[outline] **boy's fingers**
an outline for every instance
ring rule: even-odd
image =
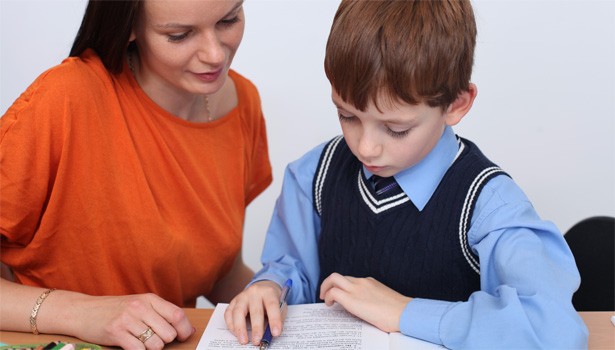
[[[236,311],[239,311],[239,314],[242,314],[241,319],[245,319],[247,315],[247,307],[245,303],[241,302],[239,297],[234,299],[233,299],[225,311],[224,317],[227,326],[233,335],[234,334],[237,338],[235,320],[238,318],[234,315]]]
[[[351,283],[348,278],[337,273],[333,273],[325,279],[321,285],[320,297],[323,301],[325,297],[329,290],[335,287],[345,290],[348,288]]]
[[[262,302],[260,295],[250,297],[250,303],[249,301],[250,309],[250,317],[252,332],[252,344],[256,345],[260,344],[260,341],[264,332],[264,321],[265,317]]]
[[[272,335],[276,337],[280,335],[282,328],[282,315],[280,309],[279,298],[277,299],[268,299],[265,303],[265,308],[267,312],[268,321]]]
[[[234,298],[226,309],[224,315],[225,322],[227,327],[232,334],[235,334],[233,318],[233,310],[235,306],[235,300]]]
[[[232,327],[234,334],[237,338],[240,344],[244,345],[248,343],[248,336],[246,324],[247,309],[247,305],[242,303],[237,303],[231,311],[231,319],[232,325],[229,329]]]
[[[348,296],[348,293],[344,290],[335,286],[333,286],[327,290],[321,298],[324,300],[326,305],[328,306],[332,306],[335,301],[343,306],[345,305],[345,301]]]
[[[283,329],[283,326],[284,322],[288,309],[287,305],[285,303],[284,308],[281,313],[280,325],[279,329],[275,329],[275,326],[274,329],[272,330],[272,334],[275,338],[276,337],[280,336]]]

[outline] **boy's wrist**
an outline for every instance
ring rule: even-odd
[[[279,285],[281,289],[282,288],[288,278],[277,275],[272,273],[267,272],[262,274],[257,274],[253,279],[246,287],[246,288],[255,283],[263,281],[272,281]]]
[[[446,312],[453,303],[444,301],[429,299],[413,298],[407,305],[403,311],[400,320],[400,332],[403,334],[438,344],[442,344],[439,332],[440,321]]]

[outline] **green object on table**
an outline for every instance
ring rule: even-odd
[[[0,350],[4,350],[25,349],[34,349],[41,345],[45,346],[50,343],[37,343],[35,344],[20,344],[8,345],[0,346]],[[102,348],[98,345],[86,343],[82,343],[62,342],[63,345],[70,343],[74,345],[76,350],[84,350],[88,349],[95,350],[102,350]]]

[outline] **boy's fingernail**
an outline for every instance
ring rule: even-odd
[[[245,334],[240,334],[239,338],[239,342],[242,344],[246,344],[247,342],[247,338]]]
[[[260,343],[260,339],[261,341],[260,337],[256,336],[254,336],[253,339],[253,344],[255,344]]]
[[[279,328],[279,327],[275,326],[277,327],[274,327],[272,331],[272,335],[275,337],[278,337],[279,336],[281,332]]]

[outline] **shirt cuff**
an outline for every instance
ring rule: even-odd
[[[273,273],[267,272],[259,272],[254,275],[254,276],[252,280],[245,288],[247,288],[254,283],[260,281],[267,280],[275,282],[280,285],[282,289],[286,281],[286,279],[285,278]]]
[[[442,317],[451,306],[456,303],[444,301],[428,299],[414,298],[407,305],[403,311],[400,318],[400,330],[402,334],[437,344],[443,344],[439,334],[439,328]]]

